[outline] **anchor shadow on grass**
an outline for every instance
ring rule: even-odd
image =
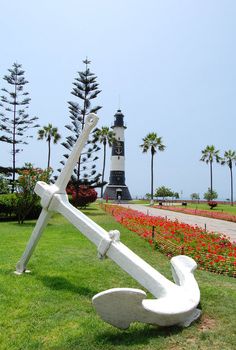
[[[83,214],[88,215],[90,216],[88,217],[100,216],[104,216],[104,213],[92,212],[83,211]]]
[[[23,224],[19,224],[18,221],[16,221],[12,222],[12,224],[20,228],[29,227],[31,227],[33,230],[36,224],[36,218],[35,221],[24,221],[24,223]],[[47,226],[52,226],[55,224],[49,223],[48,222]]]
[[[63,277],[57,276],[38,276],[38,279],[47,287],[53,290],[62,291],[69,291],[80,295],[89,297],[90,298],[98,292],[87,287],[76,285],[72,283],[67,279]]]
[[[162,338],[167,338],[182,332],[183,328],[175,326],[169,327],[163,327],[147,325],[142,325],[137,323],[130,326],[129,330],[121,331],[117,331],[111,330],[103,332],[96,336],[96,341],[105,343],[104,342],[108,344],[117,345],[132,346],[136,344],[148,344],[151,339]]]

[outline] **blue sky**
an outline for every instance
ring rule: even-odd
[[[81,61],[87,56],[92,61],[91,69],[97,76],[102,92],[95,103],[101,105],[99,126],[112,124],[114,115],[118,107],[119,96],[127,127],[126,134],[126,182],[133,196],[141,196],[150,191],[150,155],[142,154],[139,146],[148,132],[157,132],[166,146],[166,151],[156,155],[154,187],[165,185],[178,192],[183,192],[183,197],[188,198],[192,192],[198,192],[202,196],[209,186],[209,170],[207,165],[199,161],[202,148],[211,143],[222,152],[229,149],[236,149],[235,135],[236,95],[236,2],[232,0],[135,0],[102,0],[98,1],[62,0],[55,0],[35,2],[29,0],[13,1],[0,1],[1,8],[0,17],[1,49],[0,74],[2,78],[14,62],[21,63],[29,83],[27,87],[31,98],[30,113],[39,117],[40,126],[50,122],[59,128],[60,133],[65,137],[66,133],[64,125],[69,123],[67,101],[75,99],[71,96],[72,84],[77,72],[85,69]],[[18,157],[17,165],[21,166],[27,161],[33,162],[35,166],[46,167],[47,155],[46,143],[37,140],[36,136]],[[215,164],[213,171],[213,186],[221,199],[230,198],[229,169]],[[60,144],[52,149],[52,166],[56,170],[65,150]],[[9,147],[1,143],[1,165],[10,165],[11,159]],[[102,167],[102,153],[97,168]],[[5,83],[1,78],[0,87],[4,87]],[[107,179],[109,175],[109,156],[108,158]]]

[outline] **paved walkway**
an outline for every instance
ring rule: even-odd
[[[136,204],[122,204],[122,206],[142,212],[149,215],[156,216],[166,217],[171,220],[177,219],[178,221],[192,225],[197,225],[200,227],[205,228],[205,224],[207,230],[210,231],[226,234],[232,242],[236,240],[236,223],[231,222],[227,221],[209,218],[195,215],[191,215],[172,211],[162,209],[150,208],[152,207]]]

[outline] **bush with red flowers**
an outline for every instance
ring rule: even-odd
[[[89,204],[96,201],[97,197],[97,192],[92,188],[90,188],[84,185],[80,185],[78,192],[77,194],[76,191],[72,186],[68,187],[67,192],[68,195],[69,193],[72,197],[71,202],[74,206],[79,207],[85,207]]]
[[[217,207],[217,202],[215,201],[209,201],[208,204],[211,210],[212,209],[214,208]]]

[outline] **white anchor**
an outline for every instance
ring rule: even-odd
[[[35,191],[41,198],[42,210],[25,250],[20,260],[17,264],[15,274],[21,274],[28,271],[26,266],[53,212],[58,212],[68,219],[83,234],[98,247],[98,254],[99,258],[109,257],[158,299],[146,299],[146,293],[142,290],[130,288],[116,288],[104,291],[94,296],[92,300],[94,306],[102,319],[116,327],[123,329],[128,328],[131,323],[136,321],[163,326],[179,325],[187,327],[200,316],[201,312],[197,307],[200,301],[200,292],[193,273],[197,266],[196,262],[192,258],[182,255],[171,258],[172,273],[175,284],[166,278],[120,242],[120,233],[116,230],[108,232],[102,228],[69,203],[67,195],[65,190],[73,170],[76,165],[82,150],[89,136],[90,131],[94,128],[98,121],[98,117],[92,113],[87,116],[85,126],[82,133],[76,142],[64,168],[58,178],[55,184],[49,185],[40,181],[36,184]]]

